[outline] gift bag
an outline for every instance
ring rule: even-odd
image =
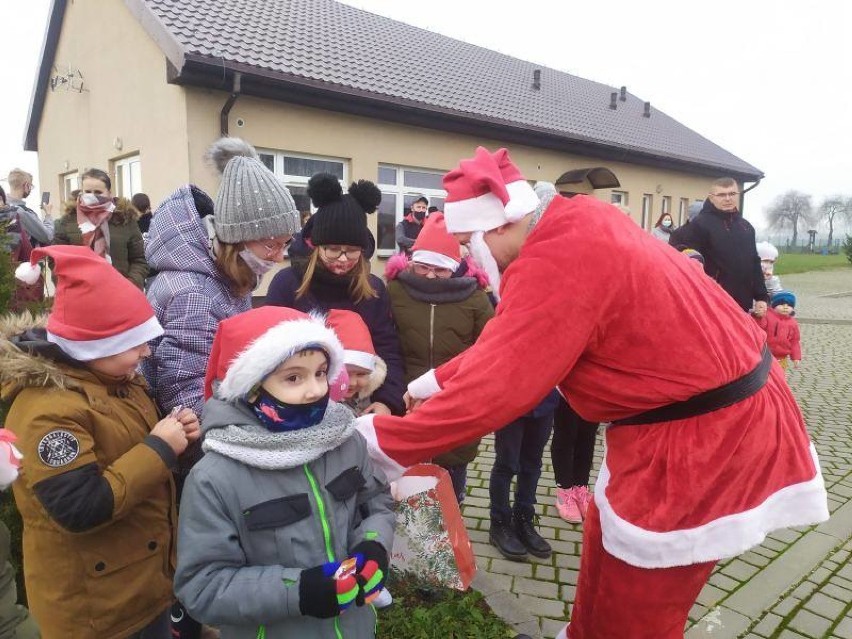
[[[475,558],[449,475],[445,469],[433,464],[419,464],[410,469],[392,486],[392,493],[397,502],[397,520],[390,564],[399,571],[411,573],[427,582],[460,590],[466,590],[470,584],[476,571]]]

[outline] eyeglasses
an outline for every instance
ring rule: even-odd
[[[348,248],[340,246],[326,246],[324,245],[319,247],[320,250],[325,258],[331,260],[337,260],[344,255],[346,260],[353,260],[361,256],[363,249],[359,247]]]
[[[246,245],[253,245],[265,251],[267,259],[287,249],[292,242],[292,236],[286,239],[266,238],[258,240],[254,240],[246,242]]]
[[[453,271],[449,268],[437,267],[417,262],[412,263],[413,272],[417,275],[422,276],[428,276],[430,273],[435,275],[435,277],[444,279],[452,276]]]
[[[724,199],[732,199],[738,196],[740,192],[734,191],[733,192],[719,193],[711,193],[710,195],[717,198]]]

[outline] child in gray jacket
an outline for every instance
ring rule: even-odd
[[[175,593],[193,617],[221,628],[222,639],[257,639],[277,637],[373,639],[377,620],[371,601],[383,586],[394,529],[393,503],[385,476],[370,463],[365,440],[354,429],[354,417],[349,409],[329,399],[329,380],[336,380],[345,366],[343,348],[334,333],[321,319],[284,307],[262,307],[220,322],[207,369],[203,423],[205,456],[192,471],[185,486],[179,524]]]

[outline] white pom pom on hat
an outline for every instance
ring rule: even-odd
[[[41,275],[41,267],[37,264],[32,264],[29,262],[21,262],[15,270],[15,278],[22,282],[29,285],[34,285],[38,280]]]

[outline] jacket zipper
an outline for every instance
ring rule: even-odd
[[[306,463],[303,467],[310,486],[316,500],[323,532],[323,536],[327,558],[328,562],[334,562],[335,560],[331,536],[331,531],[327,516],[325,503],[316,480]],[[335,617],[334,622],[335,636],[339,639],[344,639],[339,624],[339,617]]]
[[[429,343],[429,370],[434,368],[433,360],[434,332],[434,326],[435,312],[436,304],[430,302],[430,320]]]

